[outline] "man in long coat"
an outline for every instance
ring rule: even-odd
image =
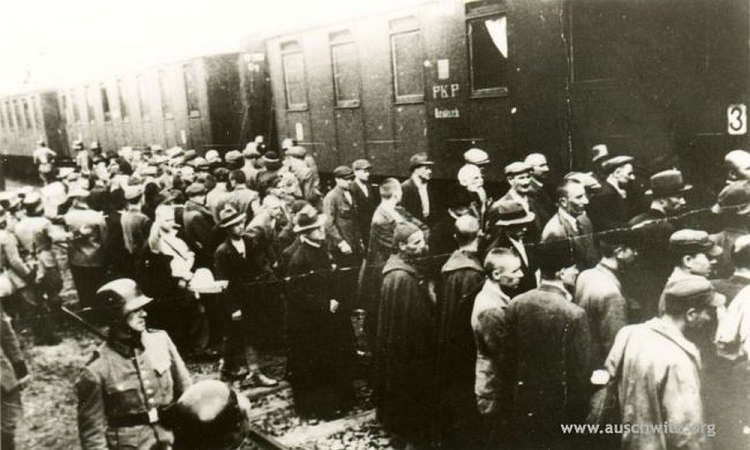
[[[334,266],[326,245],[326,217],[318,214],[314,207],[307,205],[300,210],[295,217],[294,231],[299,239],[290,247],[286,272],[289,277],[287,301],[288,306],[289,346],[288,368],[296,412],[305,416],[331,417],[348,410],[353,401],[352,378],[352,365],[354,353],[352,329],[349,319],[350,305],[342,304],[342,294],[349,293],[333,280],[336,276]]]
[[[378,417],[386,430],[395,434],[411,445],[419,446],[428,444],[432,438],[432,419],[434,415],[434,381],[435,359],[434,297],[418,265],[417,259],[425,254],[426,248],[424,233],[412,223],[400,223],[395,228],[393,240],[399,252],[391,256],[383,269],[384,277],[382,286],[376,350],[377,372],[376,388]]]
[[[479,418],[473,393],[475,361],[475,348],[470,320],[475,298],[484,281],[483,269],[477,255],[480,226],[478,219],[468,214],[455,220],[454,235],[459,247],[442,267],[438,303],[437,380],[438,403],[437,407],[438,419],[437,426],[441,433],[440,440],[443,448],[462,448],[478,446],[477,429]]]
[[[618,334],[606,362],[607,369],[611,377],[615,377],[619,369],[622,373],[617,380],[622,423],[632,426],[668,425],[675,432],[646,433],[626,430],[622,436],[622,448],[648,448],[671,449],[684,448],[699,449],[710,448],[709,430],[704,415],[701,380],[701,355],[691,339],[710,323],[716,307],[724,303],[724,297],[715,293],[710,283],[706,279],[694,278],[680,280],[668,286],[665,297],[666,314],[642,324],[625,327]]]
[[[505,396],[512,398],[513,412],[512,424],[516,439],[530,448],[575,448],[575,442],[561,432],[560,424],[580,423],[585,419],[588,407],[591,366],[589,360],[591,337],[585,311],[571,302],[578,272],[569,246],[566,242],[542,243],[538,253],[542,279],[538,288],[517,296],[507,309],[507,324],[502,364],[508,369],[504,384]]]

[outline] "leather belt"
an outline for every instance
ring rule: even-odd
[[[146,412],[139,413],[125,414],[113,417],[108,417],[107,420],[109,426],[115,428],[128,427],[153,424],[159,422],[159,412],[156,408],[152,408]]]

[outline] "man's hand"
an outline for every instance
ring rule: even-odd
[[[343,254],[348,255],[352,254],[352,249],[350,245],[345,241],[341,241],[338,245],[338,246],[340,250]]]
[[[231,316],[231,319],[234,321],[238,321],[242,319],[242,314],[241,310],[236,310],[238,311],[233,312]]]
[[[333,299],[330,300],[329,308],[331,313],[336,313],[339,307],[340,303],[337,301]]]

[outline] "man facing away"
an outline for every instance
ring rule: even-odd
[[[703,402],[701,396],[701,355],[693,341],[712,320],[716,307],[724,304],[724,297],[716,293],[708,281],[700,278],[683,279],[669,285],[665,291],[665,313],[642,324],[625,327],[618,334],[605,364],[610,376],[615,377],[619,369],[621,373],[617,381],[621,415],[623,425],[665,425],[669,428],[663,433],[638,433],[627,428],[622,435],[622,448],[643,448],[666,449],[689,448],[698,449],[709,448]]]

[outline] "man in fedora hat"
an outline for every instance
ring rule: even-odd
[[[107,298],[112,307],[113,314],[105,343],[101,345],[84,368],[75,385],[78,402],[78,430],[82,449],[170,448],[173,441],[173,434],[162,422],[163,411],[183,393],[192,383],[187,367],[168,334],[164,331],[148,329],[146,325],[147,313],[145,309],[152,299],[141,294],[135,282],[130,279],[118,279],[105,284],[96,293]]]
[[[543,242],[564,240],[570,242],[574,250],[575,259],[580,268],[584,269],[592,267],[597,263],[599,256],[594,243],[593,227],[585,209],[589,203],[585,188],[581,183],[570,180],[563,182],[559,188],[557,200],[558,208],[557,212],[545,226],[541,236]]]
[[[395,226],[393,241],[397,252],[391,255],[384,267],[376,348],[375,352],[378,363],[376,387],[378,400],[377,409],[378,417],[386,430],[405,440],[413,448],[428,444],[433,432],[434,423],[432,419],[435,410],[434,359],[435,346],[434,295],[426,276],[420,268],[419,259],[428,252],[424,234],[414,223],[402,222]]]
[[[639,244],[637,250],[641,256],[630,274],[626,275],[626,284],[632,285],[633,295],[646,309],[642,311],[645,319],[655,316],[654,301],[659,296],[670,273],[674,267],[674,262],[670,259],[669,238],[683,224],[677,217],[678,213],[683,210],[686,204],[684,196],[692,187],[684,183],[680,170],[671,169],[654,174],[651,178],[651,189],[646,193],[653,198],[649,210],[636,216],[629,221],[628,225],[637,230],[644,239]],[[636,322],[640,317],[632,317]]]
[[[429,226],[433,224],[437,214],[437,210],[435,202],[437,198],[429,184],[432,176],[432,168],[434,164],[425,152],[415,153],[410,159],[409,162],[411,173],[411,177],[402,183],[402,195],[401,204],[405,210],[409,212],[412,216]]]
[[[711,209],[713,213],[719,215],[722,231],[711,236],[724,251],[718,259],[716,269],[717,278],[725,278],[731,275],[734,269],[731,258],[734,243],[738,237],[750,233],[750,220],[750,181],[743,180],[730,183],[719,193],[717,202]]]
[[[486,247],[484,254],[488,254],[494,248],[506,248],[515,254],[521,262],[522,277],[519,282],[509,294],[513,296],[528,291],[537,287],[537,268],[534,256],[530,247],[526,246],[528,227],[533,226],[535,215],[523,208],[522,204],[512,201],[504,201],[495,203],[495,222],[493,227],[492,240]]]
[[[602,189],[590,199],[588,210],[589,215],[596,231],[601,231],[625,226],[627,222],[634,214],[628,196],[628,188],[635,180],[633,165],[634,158],[629,156],[614,156],[602,161],[602,172],[606,177],[602,183]]]
[[[353,401],[352,376],[354,349],[350,318],[351,305],[345,300],[350,288],[335,282],[339,275],[327,250],[327,217],[318,214],[314,207],[307,205],[295,214],[293,230],[298,237],[298,242],[289,253],[285,274],[291,278],[287,284],[287,311],[289,335],[289,353],[288,366],[295,407],[298,413],[304,416],[333,417],[348,410]]]
[[[226,240],[215,250],[214,259],[216,279],[228,281],[228,285],[224,295],[225,312],[228,329],[225,338],[223,361],[221,368],[221,378],[225,381],[240,380],[244,383],[266,386],[277,385],[277,381],[267,377],[259,371],[257,346],[261,337],[262,316],[258,313],[261,308],[263,285],[268,279],[268,267],[263,264],[259,265],[257,254],[259,250],[256,242],[244,233],[245,214],[228,205],[220,212],[220,220],[217,226],[226,233]]]

